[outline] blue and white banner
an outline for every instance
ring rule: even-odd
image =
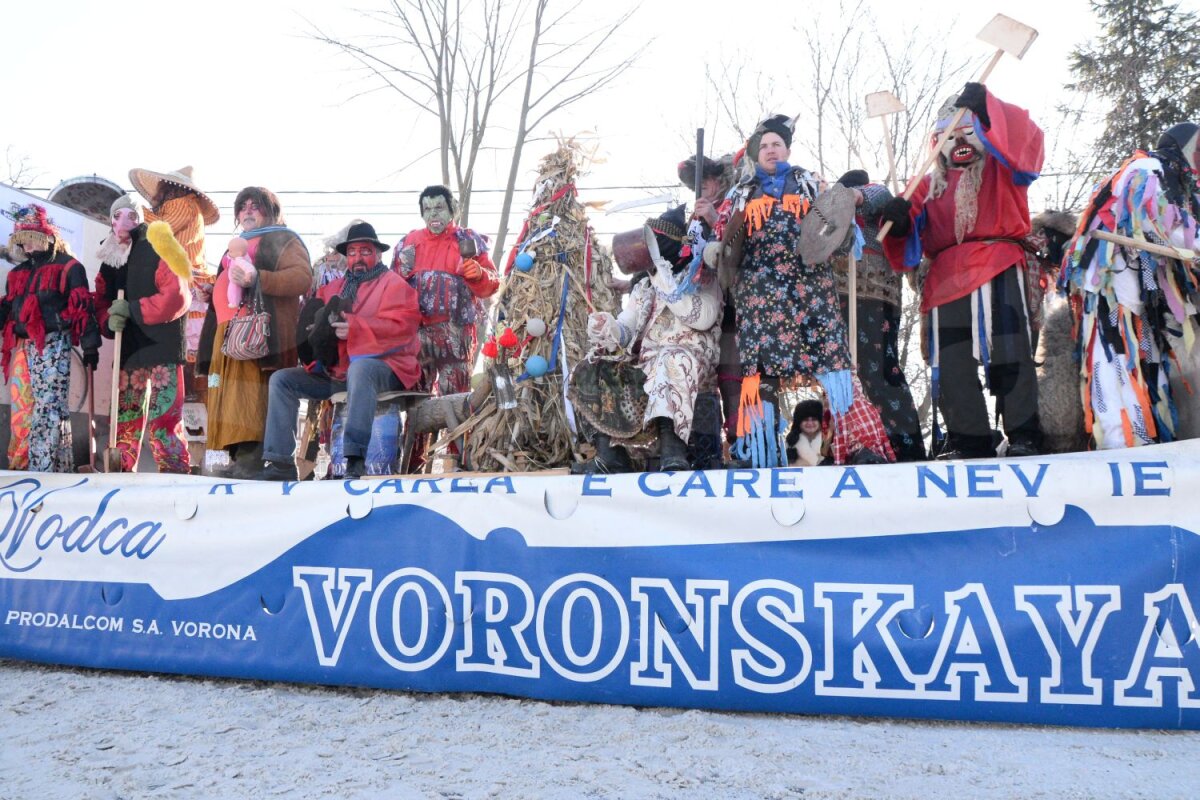
[[[723,709],[1156,728],[1200,728],[1200,441],[1122,451],[1012,460],[588,477],[466,476],[272,484],[161,476],[0,473],[0,657],[106,668],[433,691],[493,692],[538,698]]]

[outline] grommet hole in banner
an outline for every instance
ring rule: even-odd
[[[904,610],[898,613],[896,617],[896,623],[901,633],[910,640],[920,640],[928,638],[932,633],[934,626],[933,614],[930,606],[924,605],[917,608]]]

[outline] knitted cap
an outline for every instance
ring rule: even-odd
[[[140,219],[140,210],[134,202],[132,197],[127,194],[122,194],[111,204],[109,213],[110,219],[116,216],[117,212],[123,209],[130,209],[134,211]]]
[[[775,114],[762,119],[752,134],[747,144],[747,153],[753,160],[757,160],[760,142],[763,136],[768,133],[774,133],[780,136],[786,147],[791,148],[794,130],[794,121],[786,116],[779,114]]]
[[[687,232],[687,220],[685,208],[683,204],[669,210],[658,217],[646,220],[645,224],[651,228],[654,232],[660,255],[674,266],[680,259],[683,240]]]

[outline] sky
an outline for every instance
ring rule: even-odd
[[[227,208],[239,187],[264,184],[280,194],[290,224],[314,245],[357,215],[369,219],[390,240],[420,225],[414,194],[308,194],[304,191],[412,192],[441,179],[435,158],[413,161],[436,144],[436,129],[392,92],[361,93],[367,86],[345,58],[307,35],[311,23],[333,32],[373,33],[355,9],[380,7],[382,0],[359,0],[352,6],[306,0],[247,2],[216,0],[191,5],[153,0],[100,4],[78,0],[51,0],[5,6],[5,28],[23,34],[7,36],[2,58],[11,76],[9,100],[31,97],[35,84],[46,97],[46,117],[7,113],[0,117],[0,146],[40,174],[33,186],[49,188],[61,180],[94,173],[127,186],[130,167],[168,171],[191,164],[199,185],[227,210],[210,232],[222,243],[233,227]],[[802,29],[817,25],[822,35],[836,36],[846,26],[866,30],[872,23],[889,38],[917,30],[943,39],[979,70],[991,51],[973,36],[998,10],[1041,31],[1024,60],[1005,58],[988,84],[999,96],[1029,108],[1044,125],[1062,99],[1068,53],[1096,32],[1087,0],[1011,0],[1001,5],[864,0],[864,12],[851,21],[817,4],[755,5],[740,17],[729,2],[581,0],[579,19],[587,25],[632,7],[632,22],[605,55],[645,50],[633,67],[605,90],[561,112],[532,134],[518,180],[515,224],[519,226],[538,158],[552,148],[554,134],[578,135],[596,148],[597,162],[581,182],[584,198],[619,203],[663,193],[659,188],[590,189],[676,184],[674,165],[688,154],[697,124],[715,100],[705,88],[705,69],[746,62],[776,77],[772,111],[799,108],[802,88],[791,83],[805,57]],[[512,133],[502,129],[475,185],[479,188],[503,187]],[[472,224],[489,234],[498,223],[499,193],[477,193]],[[636,227],[646,208],[593,220],[601,235]],[[710,153],[718,154],[740,145],[730,130],[709,130]],[[873,125],[862,130],[867,150],[879,135]],[[961,87],[946,86],[947,97]]]

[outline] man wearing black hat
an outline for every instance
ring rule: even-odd
[[[1119,448],[1171,441],[1179,437],[1177,401],[1196,404],[1194,398],[1174,392],[1167,377],[1188,358],[1177,337],[1200,322],[1194,301],[1197,284],[1193,266],[1184,256],[1173,258],[1133,246],[1109,244],[1095,235],[1101,231],[1131,238],[1139,231],[1148,243],[1191,249],[1200,215],[1200,189],[1197,184],[1197,171],[1200,167],[1200,126],[1190,122],[1174,125],[1161,135],[1153,152],[1136,151],[1093,196],[1063,262],[1060,286],[1071,291],[1077,316],[1078,344],[1087,430],[1098,448]]]
[[[414,388],[420,379],[417,332],[420,318],[416,291],[401,277],[388,269],[379,256],[390,247],[379,241],[372,225],[364,222],[350,226],[346,240],[335,248],[348,260],[346,274],[319,289],[316,298],[307,305],[298,338],[306,341],[300,356],[310,364],[278,371],[271,376],[264,454],[267,461],[261,480],[295,480],[295,426],[300,399],[327,399],[336,392],[347,391],[347,412],[344,439],[347,478],[361,477],[365,471],[365,458],[379,393]]]

